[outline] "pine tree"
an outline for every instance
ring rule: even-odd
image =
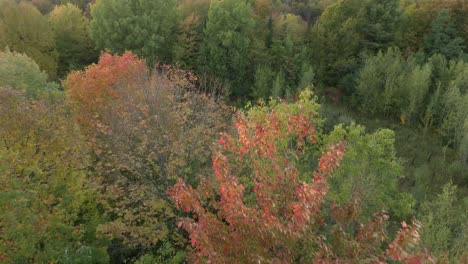
[[[449,59],[454,59],[459,57],[466,49],[463,39],[457,31],[449,10],[445,9],[440,11],[437,17],[433,20],[430,34],[426,35],[424,43],[425,50],[429,56],[439,53],[445,56]]]

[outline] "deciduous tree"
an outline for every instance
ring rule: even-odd
[[[25,55],[17,52],[12,52],[7,49],[5,52],[0,52],[0,87],[12,87],[10,88],[25,90],[28,97],[36,98],[49,92],[56,92],[56,85],[47,82],[47,74],[43,71],[41,71],[39,67],[32,59]]]
[[[196,177],[207,171],[210,165],[209,157],[211,142],[223,127],[227,112],[224,105],[215,99],[197,91],[193,83],[197,78],[189,73],[164,66],[150,74],[144,63],[131,53],[126,53],[122,56],[103,54],[98,64],[89,66],[86,70],[74,73],[68,77],[65,86],[68,96],[75,105],[75,112],[92,146],[96,160],[94,164],[95,171],[101,176],[100,188],[104,205],[111,222],[99,227],[99,231],[106,236],[122,242],[120,250],[139,250],[143,252],[159,248],[166,240],[180,247],[180,238],[176,232],[170,232],[175,216],[165,194],[165,189],[179,177],[194,184],[198,182]]]
[[[180,180],[169,192],[177,206],[193,217],[182,219],[178,225],[190,233],[191,244],[194,249],[189,259],[197,263],[206,262],[224,263],[229,262],[256,263],[260,262],[289,263],[296,261],[307,263],[322,263],[397,260],[407,263],[414,261],[434,261],[428,253],[416,251],[419,238],[419,225],[409,226],[404,223],[395,241],[390,243],[389,249],[385,252],[382,247],[382,242],[387,240],[384,224],[387,217],[377,214],[371,221],[353,228],[358,220],[359,210],[354,206],[332,206],[330,216],[333,223],[325,221],[325,197],[328,192],[328,179],[339,166],[345,155],[345,142],[341,141],[328,147],[321,156],[315,169],[311,166],[303,170],[299,170],[297,164],[303,157],[306,146],[317,142],[316,124],[318,105],[309,97],[311,92],[303,92],[298,102],[293,104],[273,102],[269,105],[254,107],[246,113],[238,113],[235,124],[237,135],[222,134],[213,155],[213,165],[214,177],[200,185],[197,190]],[[320,230],[330,231],[324,233]]]
[[[108,263],[107,242],[96,237],[96,226],[103,221],[96,202],[97,195],[91,184],[87,171],[90,159],[88,150],[78,128],[71,120],[63,100],[59,100],[54,104],[46,100],[29,100],[21,91],[5,88],[0,88],[0,160],[0,262],[5,263],[67,263],[71,262],[86,263]]]
[[[354,203],[359,204],[362,209],[361,217],[365,220],[371,219],[373,214],[379,211],[384,210],[390,213],[394,219],[404,219],[411,216],[414,203],[414,200],[410,194],[399,191],[399,181],[403,176],[404,170],[402,165],[396,156],[394,132],[387,129],[383,129],[370,134],[365,134],[365,129],[361,126],[353,124],[346,128],[341,125],[338,126],[328,135],[327,142],[335,142],[346,139],[346,154],[338,169],[328,181],[330,186],[329,198],[336,203],[343,205],[350,203]]]
[[[64,77],[67,72],[80,69],[89,64],[97,57],[94,47],[89,35],[89,23],[88,18],[84,16],[79,8],[71,4],[67,4],[65,5],[56,6],[52,12],[48,16],[49,22],[56,36],[56,45],[59,56],[58,65],[59,70],[58,75]]]
[[[12,0],[0,0],[0,49],[8,48],[13,51],[24,53],[35,61],[43,71],[47,72],[49,79],[54,80],[56,76],[57,68],[57,58],[58,54],[56,50],[55,37],[53,32],[46,18],[31,4],[24,1],[19,2]]]

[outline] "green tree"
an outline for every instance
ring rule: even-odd
[[[407,105],[406,110],[403,110],[410,119],[410,121],[417,117],[419,119],[416,121],[422,121],[424,114],[424,109],[427,105],[427,99],[431,83],[432,68],[431,64],[428,63],[423,66],[415,66],[408,74],[407,81],[405,81],[406,87],[407,101]]]
[[[251,34],[254,27],[254,22],[251,8],[247,1],[229,0],[224,0],[220,1],[212,1],[209,9],[207,25],[204,32],[205,36],[199,60],[200,71],[212,74],[224,80],[230,84],[231,90],[231,94],[236,97],[245,97],[250,95],[250,90],[252,83],[252,76],[251,71],[252,67],[250,57],[249,57],[252,38]]]
[[[423,204],[420,215],[422,225],[421,236],[421,242],[427,246],[434,254],[442,260],[446,259],[452,263],[460,263],[467,259],[468,245],[467,241],[468,235],[468,200],[466,197],[462,199],[458,198],[459,193],[455,185],[448,183],[443,188],[442,193],[438,194],[433,201],[428,201]]]
[[[359,32],[360,25],[362,24],[361,19],[357,16],[365,1],[355,0],[340,1],[326,9],[312,29],[312,61],[317,72],[317,76],[320,82],[326,85],[338,86],[340,78],[354,71],[358,64],[357,54],[359,53],[361,36]]]
[[[261,98],[265,99],[269,97],[271,95],[272,87],[273,74],[272,70],[270,66],[262,65],[257,68],[257,69],[255,73],[255,82],[252,93],[252,96],[257,99]]]
[[[312,85],[315,78],[315,72],[312,67],[312,66],[306,63],[305,62],[302,66],[302,68],[299,81],[298,89],[301,90],[302,90]]]
[[[459,146],[463,139],[464,135],[464,126],[465,122],[468,118],[468,92],[463,92],[453,81],[443,96],[443,102],[444,108],[443,113],[443,121],[441,127],[443,134],[446,138],[449,143],[454,145]]]
[[[92,18],[90,28],[91,36],[97,47],[102,50],[107,49],[115,53],[123,53],[128,50],[133,52],[146,60],[147,64],[153,65],[159,61],[164,62],[168,62],[172,59],[177,21],[177,9],[175,0],[149,0],[137,1],[115,0],[98,0],[95,4],[91,6],[91,12]]]
[[[59,68],[58,75],[62,77],[69,71],[79,69],[93,62],[97,55],[95,51],[89,35],[89,22],[80,9],[74,5],[70,4],[56,6],[52,12],[48,16],[49,22],[56,36],[56,44],[59,55],[58,68]]]
[[[459,57],[466,49],[463,38],[461,36],[457,31],[449,10],[445,9],[440,11],[436,18],[432,21],[431,32],[425,37],[424,42],[425,51],[431,56],[437,53],[441,54],[445,56],[449,59],[454,59]]]
[[[362,10],[364,18],[364,22],[361,29],[363,36],[362,44],[365,49],[375,52],[389,47],[394,43],[395,33],[399,25],[401,17],[399,6],[400,2],[399,0],[367,0],[364,10]]]
[[[69,111],[62,101],[53,104],[45,100],[30,101],[20,91],[4,88],[0,88],[0,139],[0,195],[0,263],[108,263],[107,242],[96,237],[96,228],[103,220],[96,202],[97,197],[87,173],[90,158],[84,141],[77,126],[69,118]]]
[[[274,78],[272,87],[271,94],[273,98],[278,99],[283,98],[285,94],[285,83],[284,76],[282,72],[278,72],[280,73],[276,73],[275,78]]]
[[[368,51],[373,53],[381,49],[391,46],[399,20],[399,8],[397,0],[387,0],[383,1],[375,0],[342,0],[330,6],[325,10],[312,30],[312,38],[313,46],[312,57],[319,80],[326,85],[338,85],[343,78],[352,73],[360,66],[359,54],[364,51]],[[340,84],[350,89],[349,84],[342,83]]]
[[[182,16],[178,24],[177,45],[174,54],[175,61],[185,68],[195,69],[197,66],[197,60],[199,56],[200,49],[203,42],[203,31],[207,20],[210,1],[208,0],[183,0],[179,1],[178,8]]]
[[[57,60],[58,54],[56,50],[55,37],[53,32],[47,20],[33,5],[23,1],[18,2],[13,0],[0,0],[0,49],[8,48],[13,51],[24,53],[35,61],[43,71],[47,72],[49,79],[55,79],[57,71]]]
[[[362,209],[362,217],[367,220],[371,219],[373,213],[383,210],[390,212],[390,215],[402,220],[411,215],[414,201],[410,194],[399,191],[399,181],[403,176],[403,169],[402,165],[396,156],[394,133],[393,131],[386,129],[379,130],[371,134],[366,134],[364,127],[353,124],[346,128],[340,125],[336,127],[332,133],[327,137],[326,142],[330,143],[346,140],[347,146],[346,154],[340,166],[329,180],[330,187],[329,198],[333,201],[342,205],[350,203],[360,204]]]
[[[39,66],[29,57],[23,54],[7,50],[4,52],[0,52],[0,87],[11,87],[17,89],[24,89],[27,96],[35,98],[47,91],[53,91],[54,85],[47,82],[47,74],[39,69]]]
[[[361,111],[374,114],[380,114],[397,116],[401,113],[400,110],[404,104],[404,94],[405,90],[402,86],[405,80],[407,69],[407,64],[399,50],[390,48],[387,52],[380,52],[374,56],[368,56],[365,60],[364,65],[358,74],[356,88],[356,93],[359,107]]]
[[[273,31],[271,52],[271,58],[270,60],[274,70],[284,74],[285,82],[285,91],[291,94],[295,94],[295,90],[301,77],[303,63],[304,65],[308,58],[308,51],[305,40],[307,29],[307,24],[301,17],[290,14],[286,14],[280,16],[273,20]]]

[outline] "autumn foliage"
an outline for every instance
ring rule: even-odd
[[[371,222],[362,224],[354,223],[358,220],[359,210],[358,205],[353,205],[338,207],[333,205],[326,209],[325,197],[328,191],[327,179],[339,165],[345,154],[346,142],[338,142],[325,149],[314,170],[312,163],[308,170],[299,170],[297,164],[301,159],[307,146],[317,144],[318,133],[315,126],[317,105],[310,97],[310,93],[304,92],[298,103],[290,104],[273,102],[268,106],[262,106],[251,109],[248,113],[239,113],[235,121],[236,135],[222,133],[217,147],[213,155],[213,166],[214,178],[210,181],[203,182],[196,190],[182,181],[178,182],[169,192],[177,206],[192,216],[179,221],[179,225],[189,233],[193,251],[189,259],[196,263],[288,263],[296,261],[304,263],[349,263],[355,261],[364,261],[374,263],[382,263],[387,259],[401,260],[405,263],[421,263],[432,258],[423,254],[415,255],[406,251],[418,242],[418,225],[404,226],[386,254],[382,248],[383,242],[387,239],[384,226],[387,217],[383,214],[376,214]],[[357,225],[353,233],[348,233],[353,225]],[[327,214],[332,220],[326,221]],[[416,258],[420,262],[413,262]]]
[[[80,108],[80,122],[86,122],[85,118],[92,118],[92,116],[84,117],[88,114],[96,113],[100,108],[104,108],[106,104],[110,104],[111,100],[123,95],[121,90],[117,89],[119,85],[125,85],[129,86],[137,83],[142,80],[147,73],[146,67],[143,61],[139,60],[134,54],[127,52],[121,56],[104,53],[97,64],[93,64],[87,67],[86,71],[78,71],[69,75],[64,85],[67,89],[67,93],[76,106]]]
[[[74,113],[86,136],[94,155],[93,169],[105,212],[110,221],[98,227],[99,232],[104,236],[122,241],[125,247],[130,249],[139,248],[147,249],[158,248],[157,244],[179,236],[168,229],[175,217],[165,192],[166,188],[182,178],[190,182],[195,182],[196,176],[210,170],[210,148],[217,134],[224,129],[227,109],[222,102],[198,91],[195,85],[196,77],[190,73],[167,66],[160,66],[150,71],[142,61],[129,51],[122,55],[103,54],[99,62],[69,76],[65,83],[66,92],[73,106]]]

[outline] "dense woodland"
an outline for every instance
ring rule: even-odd
[[[0,0],[0,263],[434,263],[468,263],[468,0],[28,0]]]

